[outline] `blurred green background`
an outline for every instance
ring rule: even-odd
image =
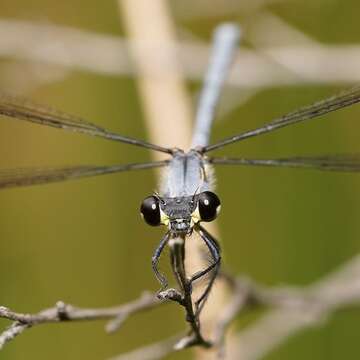
[[[96,307],[115,305],[135,298],[145,289],[157,290],[158,286],[150,267],[151,255],[164,229],[150,229],[141,221],[138,210],[141,200],[156,188],[155,174],[151,172],[134,172],[63,183],[2,191],[0,195],[0,304],[22,312],[34,312],[52,305],[59,299],[79,306]],[[218,168],[218,192],[223,201],[222,213],[218,220],[226,266],[267,285],[311,283],[358,253],[360,229],[359,221],[360,209],[359,175],[283,169],[242,168]],[[185,328],[183,312],[175,306],[169,306],[131,318],[119,333],[109,337],[103,330],[104,322],[60,324],[36,327],[7,346],[0,357],[7,360],[32,359],[103,359],[158,340]],[[134,78],[98,75],[84,71],[68,71],[56,81],[35,87],[21,93],[35,100],[78,115],[125,135],[147,139],[141,105]],[[149,153],[141,149],[0,118],[0,168],[27,166],[124,163],[150,160]],[[230,147],[222,152],[233,155],[272,156],[359,152],[358,140],[360,107],[356,106],[327,116],[325,120],[297,126]],[[261,9],[272,12],[313,38],[326,44],[360,43],[359,17],[360,7],[358,0],[272,1]],[[100,1],[0,0],[0,18],[24,20],[70,26],[111,35],[124,35],[124,27],[119,18],[115,1]],[[360,355],[358,341],[360,310],[348,310],[337,313],[325,325],[301,333],[268,355],[265,359],[358,359]],[[328,95],[347,85],[279,86],[261,91],[233,110],[214,125],[213,141],[260,124],[276,116]],[[171,1],[175,22],[179,29],[189,31],[203,41],[210,41],[212,29],[222,20],[230,20],[243,25],[245,34],[244,46],[252,46],[246,39],[246,30],[258,13],[241,10],[229,14],[187,17],[176,15],[176,1]],[[30,63],[4,56],[0,61],[0,89],[7,90],[10,83],[8,68],[25,74]],[[190,359],[190,351],[167,357],[169,359]],[[189,92],[197,92],[201,83],[189,82]],[[3,329],[9,323],[1,320],[0,325]]]

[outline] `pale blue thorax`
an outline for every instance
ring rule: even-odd
[[[214,182],[213,177],[213,172],[211,167],[205,159],[198,153],[194,151],[190,151],[186,153],[180,152],[175,153],[168,166],[160,185],[160,195],[166,197],[176,197],[191,196],[197,193],[205,191],[213,190],[213,186]]]

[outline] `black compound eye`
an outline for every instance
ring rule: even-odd
[[[140,211],[146,223],[152,226],[159,226],[161,223],[160,208],[159,203],[159,199],[154,196],[150,196],[146,198],[145,198],[142,203],[140,209]]]
[[[221,205],[220,201],[218,197],[215,193],[208,191],[204,192],[203,192],[199,195],[198,202],[198,208],[200,216],[201,221],[209,222],[215,219],[217,216],[220,210]]]

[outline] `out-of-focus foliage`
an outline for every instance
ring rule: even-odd
[[[0,304],[24,312],[33,312],[53,304],[60,299],[81,306],[106,306],[131,300],[144,290],[159,288],[150,267],[151,254],[162,233],[161,229],[149,229],[141,220],[138,209],[141,200],[156,188],[155,174],[151,172],[134,172],[58,184],[3,191],[0,196]],[[360,209],[359,175],[327,173],[305,170],[269,169],[248,169],[240,168],[223,168],[218,171],[218,192],[223,202],[223,211],[218,220],[226,266],[266,284],[306,284],[314,281],[358,252],[360,231],[359,217]],[[28,360],[101,359],[165,337],[184,328],[183,312],[178,308],[171,306],[132,318],[119,333],[110,337],[103,332],[103,323],[47,325],[29,331],[7,347],[0,356],[7,360]],[[99,76],[80,71],[68,73],[61,80],[24,95],[81,116],[126,135],[147,138],[141,106],[133,78]],[[151,156],[144,150],[0,118],[0,167],[60,165],[82,163],[99,164],[148,160]],[[234,155],[281,156],[350,152],[359,152],[358,140],[360,107],[354,106],[312,123],[297,126],[231,146],[221,152]],[[264,7],[317,40],[330,44],[360,42],[360,31],[358,25],[359,4],[357,0],[284,1]],[[122,35],[122,27],[114,1],[100,1],[1,0],[0,17],[62,24],[105,33]],[[356,310],[338,313],[324,326],[301,334],[270,354],[266,359],[354,359],[360,356],[357,337],[360,327],[360,312]],[[263,91],[216,123],[212,139],[219,139],[263,123],[271,118],[335,92],[338,87],[280,87]],[[228,15],[196,18],[174,17],[178,27],[192,32],[201,39],[209,41],[212,29],[222,20],[229,20],[244,24],[244,32],[256,14],[238,10]],[[14,63],[20,68],[29,65],[9,58],[0,60],[0,73]],[[172,355],[168,359],[189,359],[190,352]],[[200,84],[190,84],[189,88],[197,90]]]

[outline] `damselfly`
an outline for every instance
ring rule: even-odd
[[[167,286],[167,279],[158,269],[159,257],[167,244],[174,241],[186,241],[193,232],[198,233],[211,254],[212,260],[208,267],[192,275],[190,279],[191,283],[210,273],[211,277],[203,293],[196,302],[196,311],[199,313],[210,291],[219,269],[221,256],[219,244],[200,223],[213,221],[218,215],[220,208],[220,200],[214,192],[214,165],[235,165],[309,168],[327,171],[354,172],[360,171],[360,157],[352,154],[348,155],[317,156],[311,157],[291,157],[262,159],[254,158],[233,158],[210,156],[213,151],[234,143],[275,131],[287,126],[317,118],[326,114],[354,104],[360,101],[360,87],[355,87],[334,96],[282,116],[257,128],[234,135],[213,144],[208,143],[210,126],[214,116],[214,109],[219,96],[219,92],[229,65],[234,46],[234,40],[237,36],[236,31],[231,40],[222,41],[222,50],[214,50],[214,59],[208,73],[206,85],[201,96],[192,148],[188,151],[175,148],[169,148],[118,134],[91,123],[70,115],[14,97],[1,95],[0,100],[0,114],[10,118],[22,120],[69,131],[81,133],[164,153],[170,157],[166,160],[141,163],[132,163],[109,166],[74,166],[59,168],[35,168],[0,170],[0,188],[6,188],[48,183],[106,174],[163,167],[167,168],[159,192],[145,198],[141,205],[141,213],[148,224],[154,226],[164,225],[168,229],[152,257],[152,267],[164,290]]]

